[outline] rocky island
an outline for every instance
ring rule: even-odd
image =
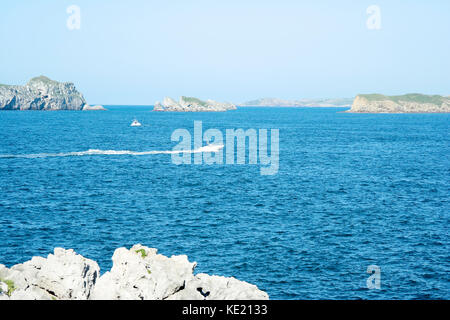
[[[352,99],[340,98],[342,99],[308,99],[292,100],[288,100],[273,98],[264,98],[260,99],[249,101],[239,104],[239,106],[246,107],[348,107],[352,104]]]
[[[85,111],[107,111],[107,109],[100,105],[91,106],[86,104],[86,106],[85,104],[82,110]]]
[[[168,257],[157,253],[157,249],[150,248],[137,244],[130,249],[122,248],[116,249],[112,257],[113,265],[110,271],[100,275],[100,269],[97,263],[80,255],[69,249],[56,248],[53,254],[49,254],[47,258],[35,257],[25,263],[16,265],[10,268],[0,265],[0,300],[265,300],[269,299],[268,294],[260,290],[254,285],[232,278],[202,274],[193,274],[197,262],[189,262],[188,258],[184,255]]]
[[[213,100],[208,100],[204,101],[193,97],[189,97],[181,96],[178,102],[169,97],[164,98],[163,103],[157,102],[155,104],[153,111],[180,112],[220,112],[237,109],[235,105],[231,103],[226,103],[217,102]]]
[[[69,82],[60,82],[52,80],[44,76],[40,76],[31,79],[25,86],[15,85],[8,85],[0,84],[0,110],[85,110],[94,110],[86,102],[82,94],[76,90],[75,85]],[[100,108],[94,107],[95,110],[101,110]]]
[[[445,97],[437,95],[409,94],[398,96],[387,96],[379,94],[361,94],[356,97],[350,110],[346,111],[352,113],[450,113],[450,97]]]

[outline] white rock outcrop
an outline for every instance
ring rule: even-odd
[[[100,270],[98,264],[94,261],[77,254],[72,250],[65,250],[61,248],[56,248],[53,254],[48,255],[47,259],[40,257],[34,257],[25,263],[16,265],[9,269],[0,264],[0,278],[3,282],[7,280],[15,287],[9,298],[14,300],[31,299],[41,300],[46,299],[68,299],[81,300],[88,299],[96,281],[98,279]]]
[[[153,111],[180,112],[220,112],[237,109],[234,104],[225,102],[224,103],[211,100],[204,101],[193,97],[189,97],[181,96],[178,102],[169,97],[164,97],[163,103],[157,102],[155,104]]]
[[[5,300],[9,299],[8,293],[9,287],[6,282],[0,281],[0,300]],[[0,268],[2,267],[0,264]]]
[[[116,249],[112,258],[113,264],[111,270],[100,276],[100,270],[98,265],[95,261],[85,258],[71,250],[57,248],[47,258],[35,257],[25,263],[16,265],[9,269],[0,264],[0,300],[40,300],[61,299],[65,300],[74,299],[82,300],[86,299],[99,300],[199,300],[203,299],[208,300],[264,300],[269,298],[267,294],[259,289],[254,285],[232,278],[228,278],[203,274],[193,275],[197,262],[189,262],[188,258],[184,255],[168,257],[157,253],[157,249],[150,248],[137,244],[130,249],[122,248]]]
[[[84,106],[82,110],[85,111],[107,111],[107,109],[100,105],[91,106],[87,104],[85,105]]]
[[[257,286],[232,278],[228,278],[220,276],[212,276],[205,274],[198,274],[189,280],[186,284],[184,289],[177,292],[168,298],[170,300],[265,300],[269,299],[268,294],[258,289]]]
[[[135,245],[129,250],[122,248],[117,249],[112,257],[113,263],[112,269],[101,276],[94,290],[92,299],[113,300],[121,299],[132,300],[161,300],[166,298],[181,289],[187,280],[191,278],[195,267],[196,263],[190,263],[186,255],[178,256],[166,257],[157,253],[157,249],[152,249],[139,245]]]

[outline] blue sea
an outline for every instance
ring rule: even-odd
[[[234,277],[255,284],[273,299],[450,299],[450,204],[450,114],[348,114],[341,108],[243,108],[223,113],[156,113],[148,106],[107,106],[108,112],[0,112],[0,262],[9,267],[37,256],[47,256],[56,247],[72,248],[83,256],[97,261],[103,273],[112,266],[111,257],[116,248],[139,243],[156,248],[166,256],[184,254],[198,263],[197,272]],[[94,149],[138,151],[171,150],[177,143],[170,141],[174,129],[183,128],[193,131],[194,121],[202,121],[204,130],[214,128],[224,131],[229,128],[279,129],[279,171],[276,175],[261,176],[259,165],[174,165],[170,154],[124,155],[109,154],[91,155],[66,154]],[[367,289],[368,265],[377,265],[381,270],[381,289]],[[135,117],[142,123],[142,127],[129,127]],[[60,153],[66,156],[47,156]]]

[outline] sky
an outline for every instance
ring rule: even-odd
[[[237,103],[264,97],[273,97],[285,99],[320,98],[349,98],[361,93],[381,93],[389,95],[415,93],[450,95],[450,0],[398,0],[376,1],[327,0],[305,1],[227,0],[222,1],[178,0],[157,1],[149,0],[38,0],[1,0],[0,5],[0,84],[24,84],[34,76],[45,75],[55,80],[74,82],[90,104],[151,105],[167,96],[177,98],[182,95]],[[73,12],[66,12],[72,4],[80,9],[80,28],[71,30],[67,25],[68,18],[73,22]],[[377,6],[379,15],[367,9],[373,5]]]

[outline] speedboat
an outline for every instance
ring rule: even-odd
[[[138,127],[143,125],[139,122],[139,121],[135,119],[131,124],[132,127]]]

